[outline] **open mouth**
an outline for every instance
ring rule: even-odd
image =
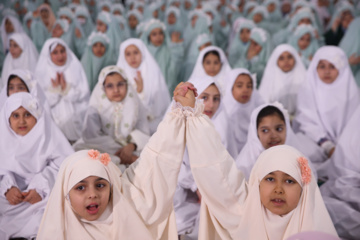
[[[281,199],[277,198],[273,199],[270,201],[276,206],[281,206],[285,204],[285,201]]]
[[[91,204],[86,207],[88,213],[91,214],[96,214],[99,210],[99,205],[97,204]]]
[[[18,128],[20,131],[26,131],[27,127],[26,126],[23,126]]]
[[[204,115],[205,114],[208,116],[212,116],[212,111],[204,111]]]
[[[280,143],[280,141],[273,141],[268,144],[270,147],[279,145]]]

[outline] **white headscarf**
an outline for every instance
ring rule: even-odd
[[[51,38],[46,41],[41,51],[40,56],[35,71],[35,77],[39,82],[47,97],[51,108],[51,112],[54,120],[64,133],[68,139],[75,140],[80,137],[82,124],[81,121],[85,114],[89,97],[89,88],[85,72],[84,71],[80,62],[62,39],[56,38]],[[65,47],[67,55],[66,63],[62,66],[58,66],[53,63],[50,56],[51,52],[57,45],[61,45]],[[67,86],[67,93],[62,95],[55,90],[52,86],[51,79],[56,79],[56,73],[63,73]]]
[[[201,50],[198,55],[194,69],[188,81],[193,82],[194,82],[194,79],[201,79],[205,77],[209,77],[211,76],[207,75],[203,67],[203,61],[204,55],[210,51],[214,51],[214,50],[218,52],[220,56],[220,60],[222,65],[220,71],[216,76],[212,77],[213,81],[217,83],[220,87],[220,91],[223,92],[226,86],[226,80],[225,76],[231,69],[225,54],[221,48],[214,46],[210,46]]]
[[[240,68],[231,70],[227,75],[226,78],[228,82],[222,102],[224,109],[220,114],[226,116],[218,118],[226,119],[228,126],[231,126],[231,131],[228,131],[231,135],[228,142],[229,145],[228,150],[231,155],[236,158],[245,144],[247,140],[248,130],[249,129],[250,117],[253,110],[264,103],[263,99],[261,97],[256,89],[256,78],[246,69]],[[235,82],[237,78],[241,74],[247,75],[251,78],[253,85],[253,89],[252,94],[250,99],[248,103],[243,104],[234,99],[232,92]]]
[[[36,48],[31,39],[27,35],[26,33],[15,33],[10,35],[9,41],[12,40],[16,42],[22,50],[21,54],[18,58],[14,59],[10,52],[7,54],[3,65],[1,77],[4,86],[5,86],[11,70],[18,69],[18,68],[25,69],[32,71],[34,71],[38,58],[38,53]]]
[[[14,16],[10,15],[4,17],[1,24],[0,29],[1,38],[3,46],[3,52],[7,52],[5,51],[9,49],[9,38],[11,34],[16,33],[25,33],[22,26],[21,22]],[[14,32],[12,33],[7,33],[5,29],[5,23],[7,19],[10,20],[14,28]]]
[[[295,49],[291,46],[287,44],[281,44],[275,48],[270,57],[266,65],[259,89],[260,94],[266,102],[271,103],[277,101],[283,104],[284,108],[288,110],[291,115],[294,115],[296,111],[297,101],[297,96],[299,89],[300,85],[305,81],[306,75],[306,70],[300,57]],[[285,51],[289,52],[295,60],[295,64],[292,70],[288,72],[283,72],[279,67],[277,63],[279,56]]]
[[[312,60],[307,72],[307,78],[298,94],[298,103],[296,121],[300,126],[300,131],[303,132],[314,141],[317,142],[322,138],[326,138],[336,143],[342,131],[356,108],[360,103],[360,99],[359,90],[356,84],[355,80],[348,63],[347,57],[344,52],[340,48],[333,46],[324,46],[317,51]],[[320,60],[326,60],[332,63],[337,69],[339,73],[337,78],[333,83],[329,84],[324,83],[319,77],[317,71],[317,67]]]
[[[152,133],[156,131],[156,127],[161,120],[166,111],[168,106],[170,103],[170,97],[166,83],[164,78],[158,65],[156,61],[148,50],[143,42],[139,39],[132,38],[123,42],[120,46],[119,58],[116,65],[123,69],[127,77],[128,77],[129,83],[136,90],[136,83],[134,79],[137,77],[137,71],[140,71],[143,79],[143,92],[139,94],[140,99],[149,112],[148,118],[150,119],[150,129]],[[127,62],[125,58],[125,52],[126,48],[131,45],[134,45],[141,51],[142,61],[140,65],[137,69],[131,67]]]

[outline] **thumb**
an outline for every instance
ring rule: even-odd
[[[174,99],[176,102],[180,102],[181,103],[187,99],[185,97],[180,95],[176,95],[175,97],[174,95]]]

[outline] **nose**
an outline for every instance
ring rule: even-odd
[[[97,198],[98,195],[96,189],[92,187],[90,189],[89,187],[88,197],[91,198]]]
[[[22,124],[26,123],[25,118],[26,117],[22,116],[20,118],[20,123],[22,123]]]
[[[274,192],[278,194],[283,194],[284,192],[284,190],[281,183],[277,183],[274,189]]]

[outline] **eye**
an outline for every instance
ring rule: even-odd
[[[74,189],[80,191],[81,191],[85,190],[85,186],[81,185],[79,186],[78,186]]]
[[[112,89],[114,87],[113,84],[109,83],[110,84],[106,84],[105,87],[107,89]]]
[[[291,179],[289,179],[285,180],[286,183],[291,184],[295,184],[296,182],[295,181]]]
[[[97,183],[96,186],[98,188],[104,188],[106,185],[107,184],[101,183]]]
[[[278,127],[275,129],[279,132],[282,132],[283,131],[283,127]]]
[[[19,85],[19,90],[25,90],[26,89],[25,86],[21,85],[20,87]]]
[[[269,177],[265,179],[266,181],[271,182],[275,181],[276,180],[272,177]]]
[[[29,117],[33,115],[32,114],[28,112],[25,112],[24,116],[25,114],[25,117]]]
[[[220,102],[220,97],[214,97],[214,102]]]
[[[266,133],[270,132],[269,131],[268,129],[262,129],[261,132]]]
[[[203,99],[205,101],[209,98],[206,96],[202,96],[201,99]]]

